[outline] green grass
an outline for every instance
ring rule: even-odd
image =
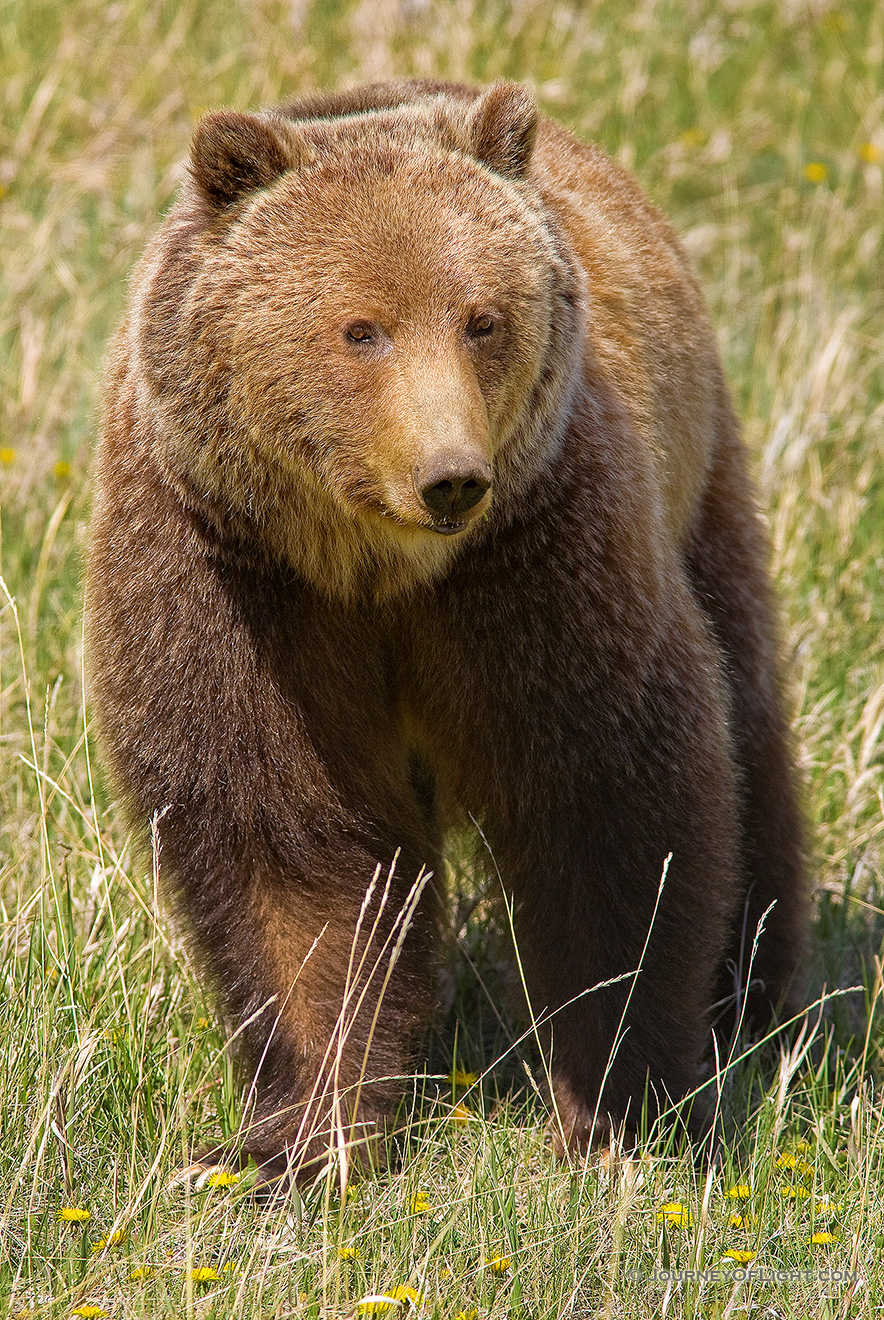
[[[608,0],[551,4],[538,0],[173,2],[0,0],[0,570],[7,588],[0,606],[0,1314],[61,1317],[88,1303],[114,1316],[352,1316],[360,1298],[401,1285],[419,1290],[425,1314],[497,1316],[872,1316],[884,1294],[881,974],[884,691],[884,251],[884,3]],[[532,1079],[541,1065],[497,1015],[500,941],[480,902],[468,925],[470,875],[452,872],[461,915],[451,920],[450,1012],[431,1043],[429,1074],[415,1079],[401,1171],[360,1184],[343,1202],[331,1186],[278,1206],[258,1204],[244,1182],[214,1189],[174,1178],[192,1143],[235,1132],[244,1100],[210,996],[206,999],[150,870],[87,756],[81,663],[81,561],[103,348],[124,303],[127,272],[175,192],[194,117],[210,105],[261,106],[324,85],[397,73],[530,78],[545,108],[631,165],[686,239],[705,285],[771,523],[790,683],[813,837],[815,990],[864,987],[827,1000],[806,1053],[743,1060],[722,1081],[728,1135],[720,1168],[709,1175],[681,1153],[565,1170],[553,1160]],[[721,1260],[726,1249],[758,1251],[756,1266],[818,1274],[743,1284]],[[455,1061],[482,1078],[467,1090],[444,1080]],[[721,1276],[665,1282],[654,1270],[717,1270]],[[64,1205],[88,1209],[87,1223],[58,1222]],[[126,1238],[97,1252],[93,1244],[117,1230]],[[662,1221],[659,1208],[672,1201],[689,1207]],[[796,1156],[797,1169],[776,1167],[778,1151]],[[738,1183],[753,1188],[746,1202],[726,1195]],[[820,1277],[828,1269],[857,1275],[853,1283]],[[812,1231],[832,1232],[837,1242],[810,1244]]]

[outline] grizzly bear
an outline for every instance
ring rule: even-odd
[[[766,541],[703,299],[672,229],[623,169],[540,114],[522,85],[467,86],[405,80],[309,98],[268,113],[210,112],[197,126],[182,192],[135,273],[128,314],[111,350],[89,561],[87,619],[92,695],[110,771],[137,823],[153,822],[162,874],[171,878],[203,963],[215,980],[253,1080],[240,1151],[273,1175],[315,1173],[330,1150],[380,1159],[418,1042],[434,1011],[446,838],[455,827],[481,830],[481,849],[511,908],[527,994],[543,1035],[559,1140],[575,1151],[662,1115],[700,1083],[716,1012],[762,1022],[795,1008],[806,917],[800,814],[781,698]],[[698,1133],[706,1120],[697,1102],[688,1121]]]

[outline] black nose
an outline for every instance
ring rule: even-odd
[[[457,464],[448,464],[425,475],[419,487],[420,497],[428,509],[436,516],[453,521],[459,520],[482,500],[491,485],[490,469],[471,466],[461,469]]]

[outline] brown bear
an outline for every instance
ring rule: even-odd
[[[203,960],[215,977],[254,1081],[241,1147],[271,1174],[317,1168],[326,1150],[381,1146],[434,1003],[445,838],[453,827],[476,826],[509,901],[532,1010],[543,1027],[559,1133],[576,1150],[661,1112],[699,1084],[714,1004],[742,995],[758,921],[768,913],[751,972],[760,1018],[793,1006],[806,917],[800,818],[780,693],[766,543],[703,301],[672,229],[621,167],[543,117],[523,86],[396,82],[310,98],[265,114],[209,113],[197,127],[182,193],[136,271],[128,315],[112,347],[90,549],[87,618],[93,699],[110,768],[137,822],[155,822],[162,872],[171,876]]]

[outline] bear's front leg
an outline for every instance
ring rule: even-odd
[[[545,725],[523,723],[519,736],[530,733],[521,801],[499,804],[496,822],[489,820],[488,835],[504,886],[515,899],[515,929],[531,1007],[546,1049],[561,1141],[573,1150],[585,1149],[624,1127],[633,1136],[692,1092],[700,1084],[702,1059],[711,1053],[709,1013],[718,969],[740,887],[737,859],[736,786],[717,657],[689,605],[679,626],[670,629],[639,679],[634,669],[580,702],[579,676],[569,691],[572,725],[557,724],[555,703],[544,705]],[[701,1095],[683,1116],[693,1134],[705,1130],[709,1105]]]
[[[421,824],[388,708],[375,632],[336,615],[272,565],[259,569],[235,546],[217,545],[125,435],[125,444],[105,457],[114,474],[115,498],[99,501],[94,523],[87,613],[93,692],[107,758],[136,823],[156,822],[161,878],[177,894],[203,965],[220,990],[235,1047],[245,1058],[251,1085],[242,1134],[242,1154],[275,1171],[316,1172],[330,1145],[380,1159],[375,1146],[396,1112],[413,1041],[428,1017],[432,997],[435,929],[433,892],[418,893],[419,876],[435,866],[435,848]],[[356,746],[371,750],[381,768],[363,764]],[[362,779],[344,774],[352,762]]]
[[[175,872],[188,875],[183,897],[205,961],[218,983],[250,1085],[235,1150],[218,1148],[214,1157],[257,1162],[265,1181],[284,1176],[311,1180],[330,1157],[366,1167],[382,1167],[415,1044],[430,1015],[435,928],[431,874],[402,856],[380,862],[353,842],[340,838],[330,846],[306,848],[298,872],[274,870],[263,858],[241,870],[228,864],[220,877],[217,859],[191,845]],[[161,822],[161,855],[168,860],[178,853],[174,819]]]

